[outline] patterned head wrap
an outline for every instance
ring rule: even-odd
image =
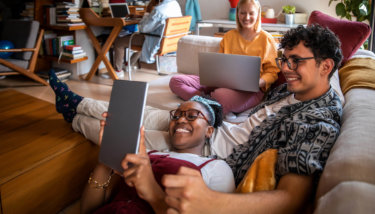
[[[215,122],[215,114],[213,109],[210,105],[222,106],[221,105],[221,104],[215,101],[207,99],[197,95],[196,95],[189,100],[189,101],[193,101],[198,102],[204,105],[208,110],[212,119],[210,122],[210,125],[213,126],[214,126]]]

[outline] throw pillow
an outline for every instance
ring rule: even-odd
[[[266,191],[275,189],[276,185],[275,172],[275,168],[277,160],[278,154],[278,149],[268,149],[259,155],[252,164],[249,168],[245,176],[238,186],[236,190],[237,193],[247,193],[261,191]]]
[[[308,25],[317,24],[322,25],[320,26],[326,27],[336,34],[341,42],[341,48],[344,56],[341,65],[344,65],[347,60],[357,51],[366,40],[370,34],[371,30],[370,26],[364,23],[352,21],[345,20],[341,20],[327,15],[319,11],[313,11],[309,18]]]

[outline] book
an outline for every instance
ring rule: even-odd
[[[66,69],[58,68],[52,68],[55,72],[56,76],[59,78],[64,78],[71,75],[71,72]],[[41,70],[43,71],[39,71],[35,73],[40,77],[44,79],[48,79],[49,77],[48,73],[50,72],[47,70]]]
[[[56,12],[58,16],[61,15],[74,15],[72,14],[76,15],[79,15],[79,12],[77,11],[71,11],[61,10],[57,10]]]
[[[79,50],[83,48],[79,45],[67,45],[63,47],[65,51],[66,50],[72,51],[75,50]]]
[[[77,54],[73,54],[65,52],[62,52],[62,56],[66,58],[73,59],[78,59],[86,56],[86,53],[84,52]]]
[[[70,23],[64,22],[66,23],[58,23],[53,26],[84,26],[86,25],[82,22]]]
[[[51,7],[47,8],[47,23],[48,25],[52,25],[56,24],[56,8],[54,7]]]
[[[79,54],[84,52],[83,49],[79,49],[77,50],[64,50],[65,53],[75,54]]]
[[[62,50],[63,52],[63,47],[67,45],[74,45],[74,36],[72,35],[65,35],[63,36],[58,36],[57,39],[58,37],[58,42],[59,46],[58,50],[59,54]]]
[[[54,40],[57,36],[57,34],[51,31],[46,31],[44,35],[43,45],[44,53],[47,55],[53,55],[53,49],[52,44],[53,38]]]

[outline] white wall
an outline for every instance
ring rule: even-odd
[[[263,8],[272,7],[275,11],[276,16],[280,12],[283,5],[295,5],[297,12],[303,12],[309,14],[314,10],[318,10],[327,14],[331,16],[337,17],[335,11],[335,2],[330,6],[328,6],[329,0],[259,0]],[[230,6],[229,0],[199,0],[202,15],[202,19],[227,19]],[[202,28],[200,34],[205,35],[214,35],[212,34],[218,30],[216,29],[208,29]],[[177,0],[180,2],[185,0]]]
[[[280,11],[282,6],[290,4],[296,6],[297,12],[301,12],[310,13],[314,10],[319,10],[327,14],[332,16],[336,16],[335,11],[335,3],[328,7],[329,0],[260,0],[262,7],[273,7],[276,13]],[[200,5],[203,19],[227,18],[230,5],[228,0],[199,0]]]

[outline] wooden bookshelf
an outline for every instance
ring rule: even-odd
[[[72,59],[62,58],[61,57],[60,62],[72,64],[84,61],[88,59],[88,57],[87,56],[80,58],[76,59]],[[50,61],[59,61],[58,58],[59,57],[46,55],[44,56],[42,56],[42,58],[47,60]]]
[[[75,42],[76,42],[75,34],[74,31],[80,30],[84,30],[88,27],[83,23],[80,25],[62,25],[64,24],[58,25],[47,25],[45,24],[43,6],[46,5],[51,5],[59,1],[51,0],[34,0],[34,19],[39,21],[41,24],[41,28],[43,28],[47,30],[51,30],[55,32],[59,35],[73,34]],[[57,56],[45,55],[41,55],[38,60],[38,64],[37,68],[42,69],[48,68],[51,67],[51,63],[52,61],[71,64],[78,63],[87,60],[88,58],[87,56],[82,58],[76,59],[71,59],[61,58],[59,61]],[[72,2],[74,1],[68,0],[64,0],[68,2]]]
[[[87,26],[84,24],[80,25],[69,26],[57,25],[52,25],[46,26],[46,29],[56,30],[69,31],[82,30],[86,29]]]

